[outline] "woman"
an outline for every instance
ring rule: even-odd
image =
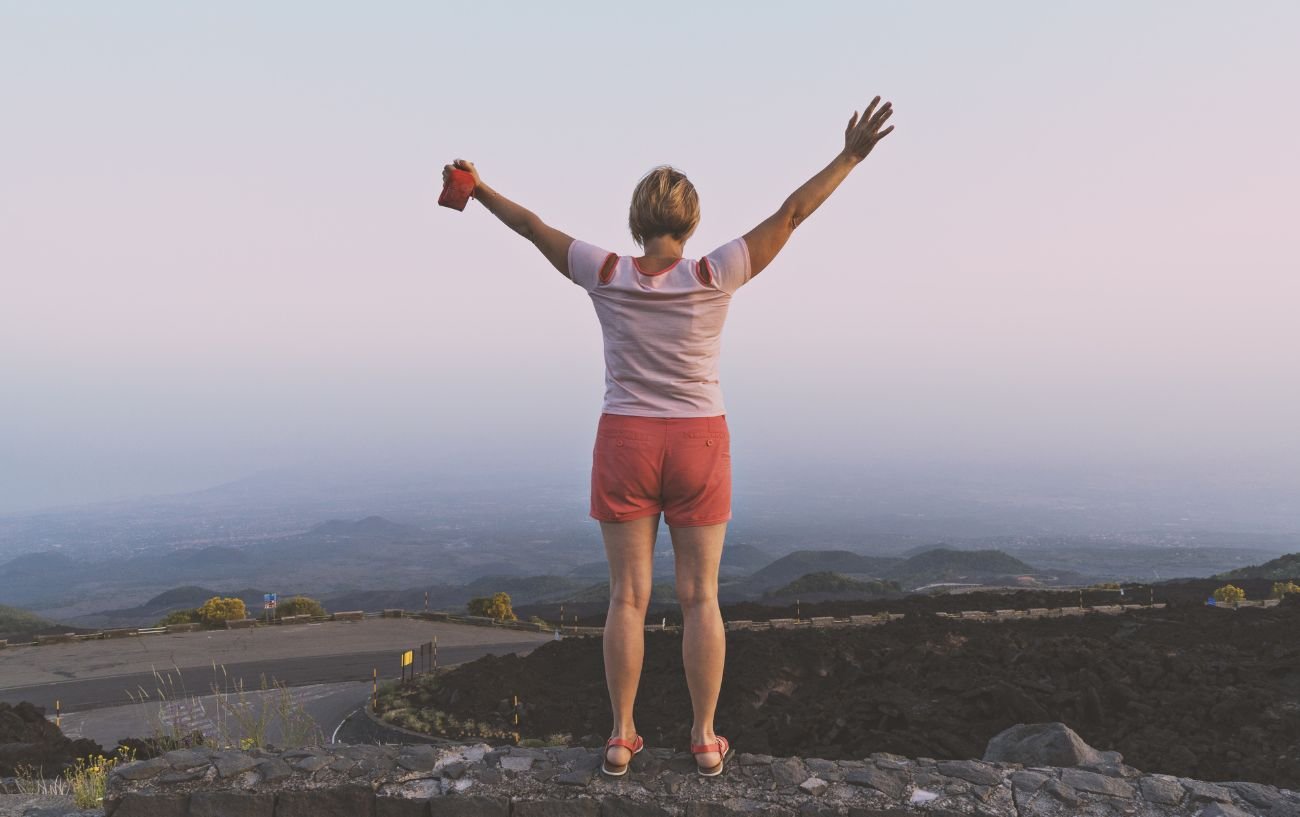
[[[757,227],[697,260],[684,258],[684,247],[701,218],[698,195],[687,177],[668,166],[656,167],[636,185],[628,218],[633,240],[646,251],[639,257],[620,256],[562,233],[483,183],[472,163],[458,159],[451,165],[474,174],[474,197],[509,227],[535,244],[553,266],[590,294],[603,331],[607,386],[593,452],[590,516],[600,521],[611,577],[610,604],[602,641],[614,726],[601,769],[608,775],[625,775],[632,756],[645,746],[633,722],[633,707],[642,668],[645,620],[652,586],[653,551],[661,512],[669,527],[675,556],[676,592],[683,611],[683,659],[694,715],[689,741],[701,776],[719,775],[732,752],[727,738],[714,734],[713,721],[724,669],[725,631],[717,600],[717,577],[727,522],[731,517],[731,469],[729,435],[718,377],[721,330],[732,294],[768,266],[795,230],[894,127],[880,128],[893,111],[876,96],[860,119],[855,111],[846,128],[843,150]]]

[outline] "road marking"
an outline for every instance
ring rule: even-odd
[[[337,743],[337,737],[340,730],[353,715],[361,710],[357,709],[345,716],[332,733],[331,739],[330,743]]]

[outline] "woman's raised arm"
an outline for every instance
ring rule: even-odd
[[[845,132],[845,147],[829,164],[801,186],[785,200],[778,210],[744,236],[750,255],[751,277],[768,265],[784,246],[796,227],[821,205],[846,177],[852,169],[868,155],[877,142],[893,130],[893,126],[880,130],[883,124],[892,113],[892,104],[888,102],[876,109],[881,99],[876,96],[859,121],[857,111],[852,114]]]
[[[569,276],[567,254],[573,239],[561,231],[547,225],[533,212],[500,194],[482,181],[473,163],[457,158],[452,164],[443,167],[444,185],[452,167],[472,173],[475,184],[473,196],[507,226],[534,244],[554,267],[566,276]]]

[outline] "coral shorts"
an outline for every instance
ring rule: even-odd
[[[590,517],[603,521],[620,522],[663,513],[668,526],[695,526],[721,523],[731,519],[731,467],[730,436],[724,414],[711,417],[661,418],[601,413],[593,453]]]

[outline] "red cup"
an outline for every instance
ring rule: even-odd
[[[472,173],[454,167],[451,168],[438,201],[439,205],[463,211],[475,187],[474,178]]]

